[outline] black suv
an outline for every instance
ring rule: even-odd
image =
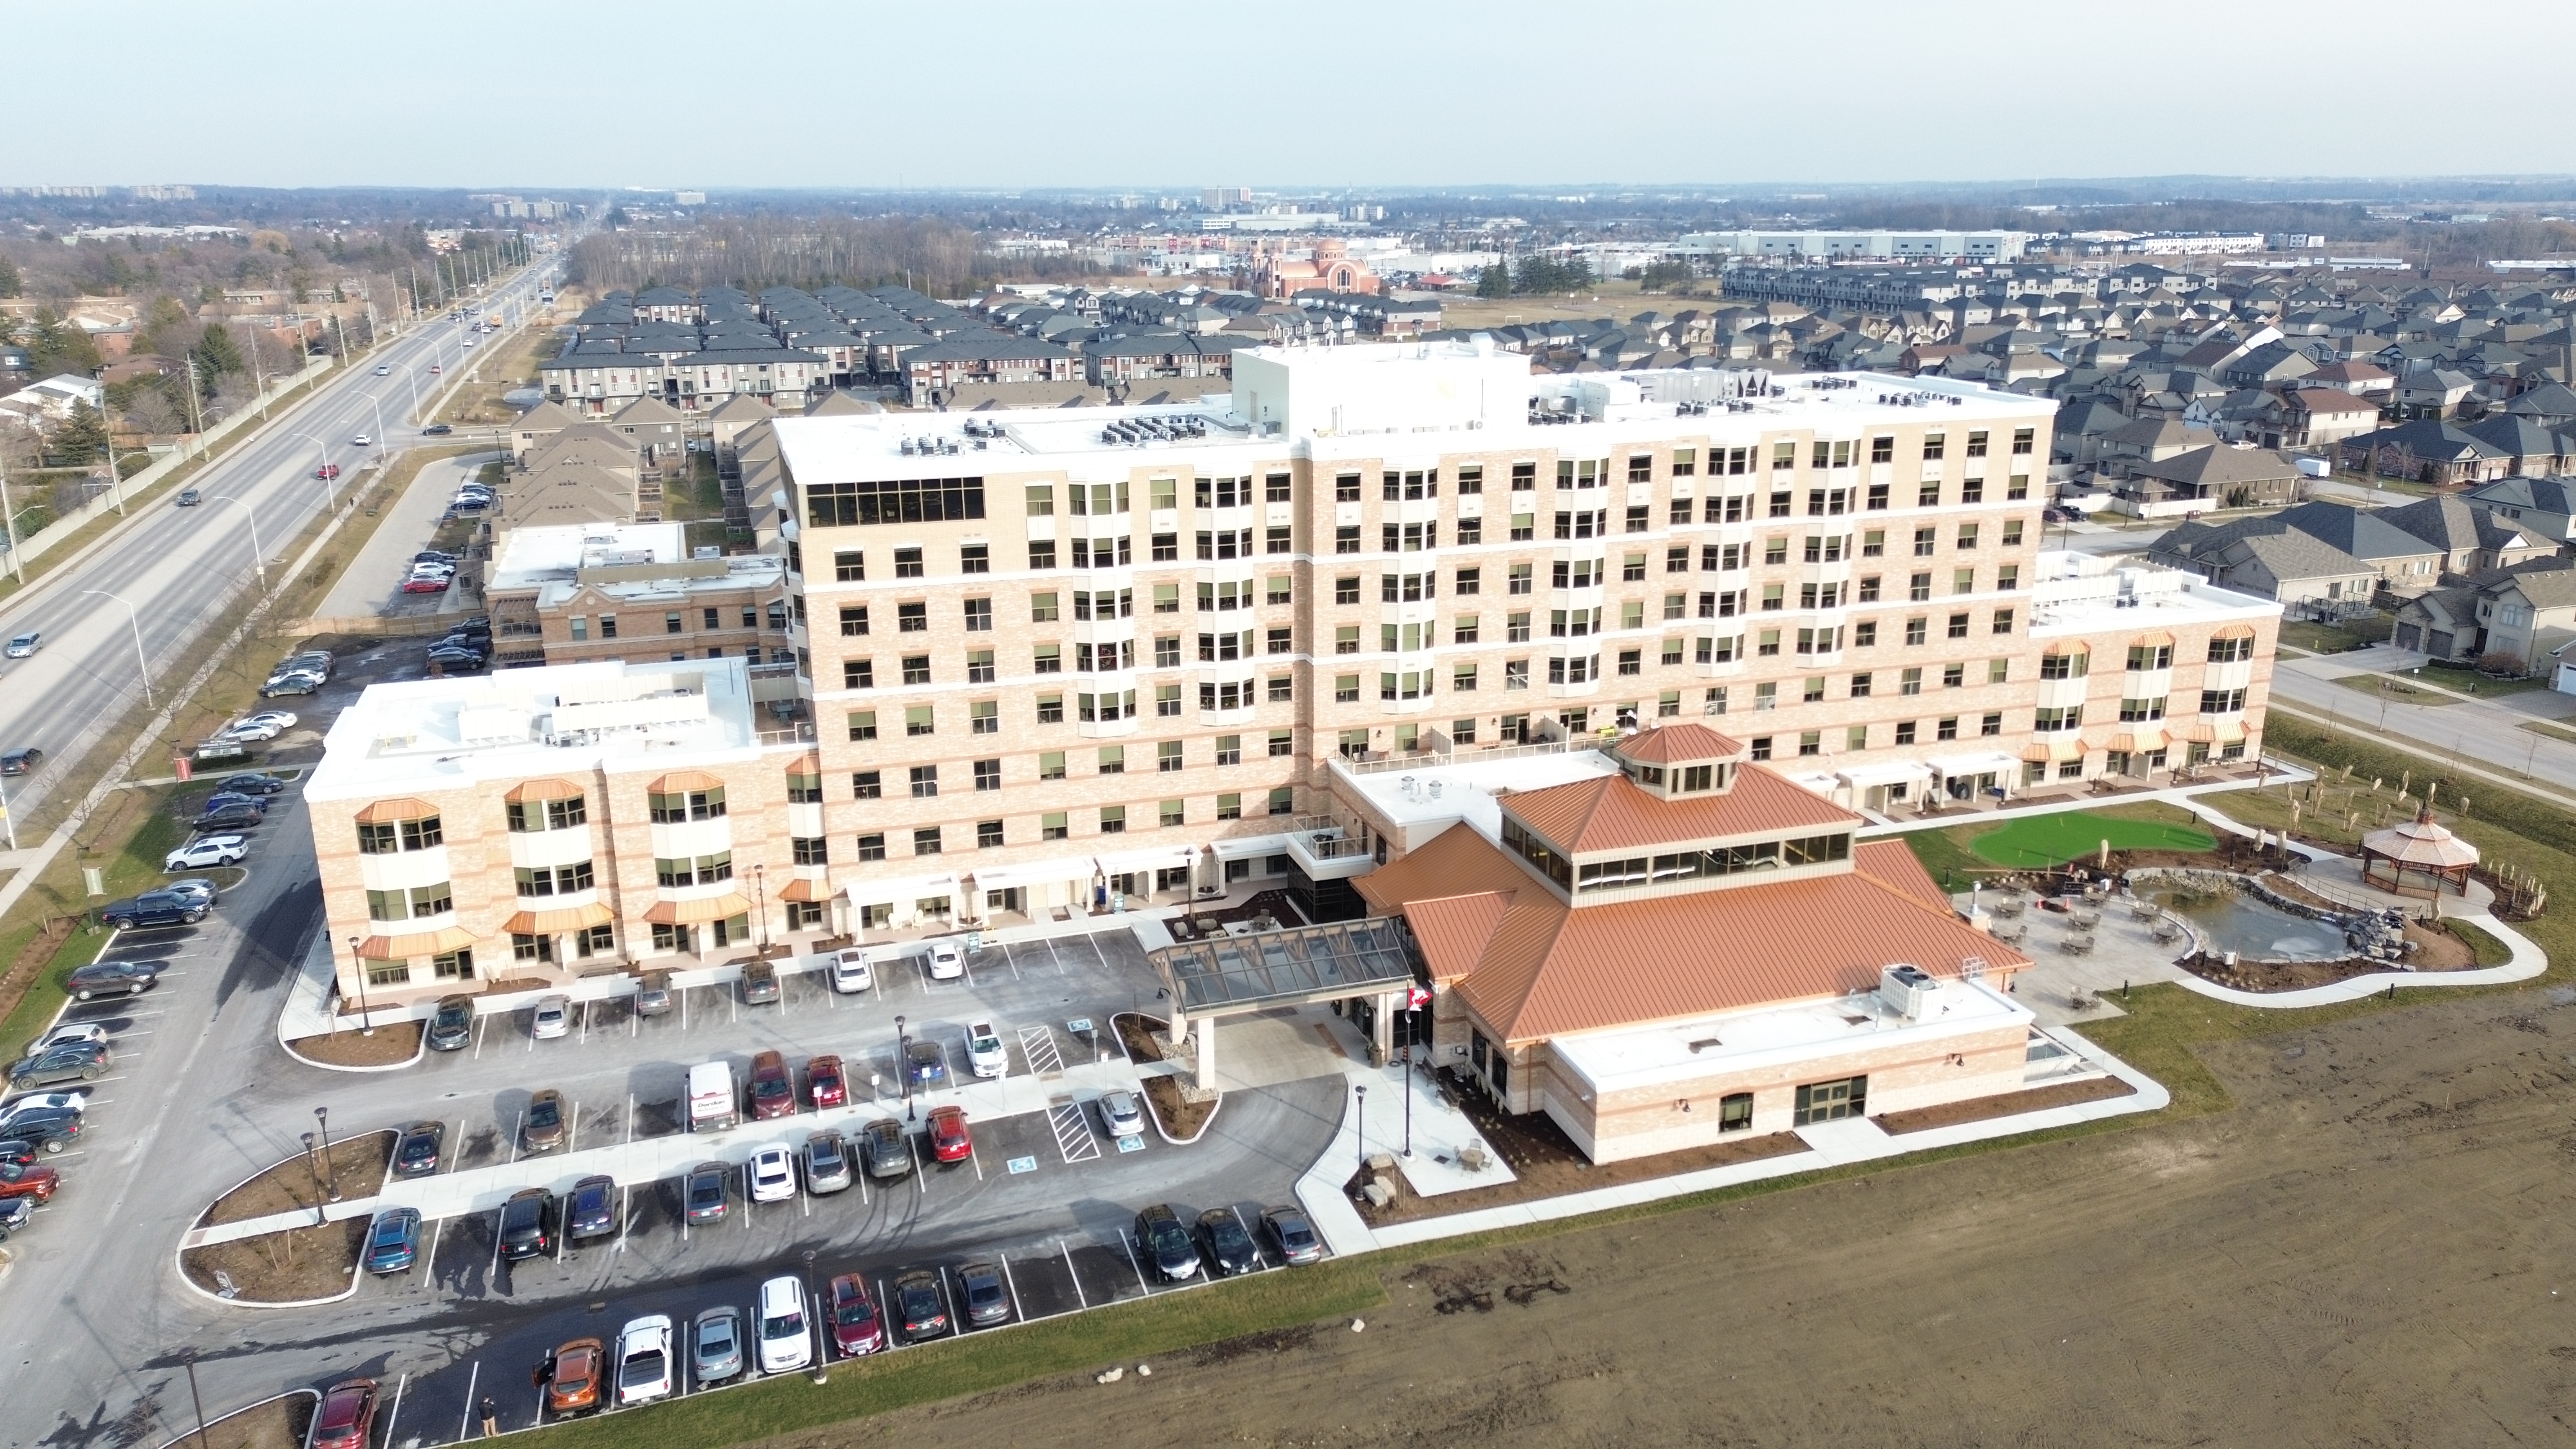
[[[101,910],[101,919],[110,927],[125,928],[197,923],[206,913],[206,908],[192,897],[165,891],[152,891],[124,900],[113,902]]]
[[[1140,1253],[1151,1261],[1164,1280],[1177,1282],[1194,1276],[1201,1264],[1197,1243],[1169,1204],[1157,1204],[1141,1211],[1136,1218],[1135,1235]]]
[[[67,1044],[23,1059],[8,1068],[8,1082],[11,1090],[27,1090],[73,1081],[91,1081],[106,1076],[111,1069],[111,1051],[103,1042],[83,1042]]]
[[[102,960],[75,969],[68,978],[67,987],[76,1000],[87,1001],[96,996],[114,994],[137,995],[153,986],[157,981],[159,962]]]
[[[0,1139],[30,1144],[49,1154],[63,1152],[83,1135],[85,1125],[81,1112],[75,1107],[47,1106],[13,1110],[0,1123]]]
[[[249,797],[274,795],[288,789],[287,782],[265,773],[251,772],[227,776],[218,783],[222,792]]]
[[[463,1049],[471,1043],[475,1019],[473,998],[463,995],[452,995],[441,999],[427,1027],[427,1044],[431,1050],[450,1051]]]
[[[261,824],[264,819],[264,811],[246,798],[219,804],[195,817],[190,824],[198,832],[241,830]]]
[[[515,1261],[546,1255],[554,1249],[558,1207],[556,1196],[544,1188],[533,1187],[519,1191],[506,1201],[501,1211],[499,1230],[502,1258]]]

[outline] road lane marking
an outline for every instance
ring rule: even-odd
[[[468,1439],[474,1426],[474,1412],[477,1404],[475,1392],[479,1378],[479,1359],[470,1364],[469,1384],[464,1397],[464,1406],[457,1443]]]
[[[1066,1263],[1068,1274],[1077,1292],[1078,1306],[1086,1311],[1088,1307],[1087,1295],[1081,1285],[1077,1266],[1071,1256],[1069,1246],[1059,1238],[1059,1249]]]
[[[1140,1292],[1150,1296],[1153,1290],[1146,1280],[1134,1250],[1133,1244],[1128,1234],[1122,1230],[1121,1235],[1122,1248],[1126,1251],[1140,1286]]]

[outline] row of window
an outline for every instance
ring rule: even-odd
[[[698,612],[698,628],[706,632],[734,629],[757,630],[763,627],[764,615],[761,605],[745,604],[738,608],[739,625],[727,622],[727,609],[721,606],[702,606]],[[663,635],[675,635],[691,632],[686,610],[664,611],[661,619]],[[592,639],[592,616],[576,615],[568,617],[568,637],[577,643]],[[622,615],[604,614],[596,617],[598,640],[619,640]],[[772,630],[784,630],[789,620],[784,602],[772,602],[766,606],[766,626]]]
[[[1151,819],[1155,828],[1179,828],[1190,824],[1190,803],[1175,797],[1148,806],[1108,805],[1084,812],[1089,818],[1083,822],[1102,837],[1127,833],[1132,823]],[[1252,814],[1285,817],[1295,814],[1294,787],[1282,786],[1263,792],[1230,792],[1214,795],[1211,815],[1201,818],[1224,822],[1246,818],[1248,807]],[[910,855],[917,857],[942,855],[952,841],[949,825],[916,827],[909,832]],[[856,836],[856,858],[861,864],[887,860],[892,845],[902,845],[904,832],[867,832]],[[1012,843],[1005,819],[989,819],[971,823],[974,849],[1000,849]],[[1038,841],[1070,840],[1075,823],[1073,811],[1042,812],[1037,818]]]
[[[1179,772],[1189,767],[1184,740],[1145,744],[1100,746],[1095,753],[1095,774],[1116,775],[1127,773],[1131,748],[1140,764],[1150,758],[1157,773]],[[940,793],[941,767],[937,764],[907,766],[906,785],[912,798],[936,798]],[[973,788],[979,792],[994,792],[1005,788],[1001,758],[970,761],[969,772]],[[1242,763],[1245,735],[1230,734],[1211,737],[1210,763],[1221,768]],[[870,769],[852,773],[852,798],[866,800],[886,797],[886,770]],[[1035,780],[1043,782],[1067,779],[1068,751],[1050,751],[1037,754]],[[1294,754],[1294,729],[1270,729],[1265,739],[1255,740],[1262,757],[1288,757]]]

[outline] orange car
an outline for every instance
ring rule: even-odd
[[[600,1408],[605,1351],[602,1339],[582,1337],[559,1346],[536,1370],[535,1377],[545,1386],[548,1409],[558,1415],[570,1415]]]

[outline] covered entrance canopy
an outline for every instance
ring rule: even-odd
[[[1215,1019],[1358,997],[1382,997],[1409,993],[1416,984],[1411,940],[1399,917],[1373,918],[1210,938],[1159,948],[1148,953],[1148,962],[1165,984],[1172,1004],[1171,1025],[1176,1046],[1185,1040],[1191,1018]],[[1204,1028],[1197,1052],[1197,1084],[1213,1088],[1213,1034]]]

